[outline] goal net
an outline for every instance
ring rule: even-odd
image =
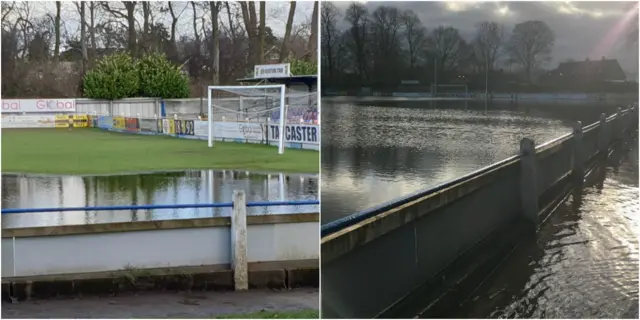
[[[450,84],[448,85],[432,85],[432,96],[438,98],[467,98],[469,97],[467,85],[457,85]]]
[[[259,138],[255,137],[257,131],[263,131],[262,138],[269,144],[268,134],[264,134],[270,127],[277,126],[278,154],[284,153],[285,139],[284,131],[286,126],[290,124],[318,124],[317,93],[288,90],[285,85],[257,85],[253,86],[208,86],[208,100],[207,119],[209,128],[208,145],[212,148],[218,129],[233,128],[234,125],[241,127],[242,133],[252,132],[254,140]]]

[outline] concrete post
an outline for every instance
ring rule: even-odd
[[[584,180],[584,170],[585,160],[584,153],[583,130],[582,123],[579,121],[574,124],[573,131],[573,144],[574,142],[573,157],[572,174],[575,182],[582,183]]]
[[[607,154],[606,153],[608,149],[609,142],[608,131],[606,119],[606,116],[603,112],[600,116],[599,124],[598,139],[598,152]]]
[[[538,205],[537,170],[535,146],[535,142],[528,138],[523,138],[520,143],[521,167],[521,177],[520,190],[522,206],[522,210],[526,219],[532,222],[537,229],[539,221],[538,216]]]
[[[234,285],[236,291],[248,289],[248,274],[247,251],[247,232],[246,209],[246,201],[245,192],[242,190],[234,190],[233,195],[233,212],[231,218],[231,246],[232,260],[231,265],[234,276]]]

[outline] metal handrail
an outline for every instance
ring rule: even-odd
[[[47,212],[78,211],[108,211],[131,210],[169,209],[202,208],[233,208],[233,202],[225,202],[223,203],[182,204],[170,204],[148,205],[130,205],[108,206],[71,207],[53,208],[10,208],[1,210],[1,214],[13,214],[24,213]],[[320,204],[320,200],[302,200],[300,201],[274,201],[250,202],[246,203],[246,207],[261,207],[284,206],[293,206],[316,205]]]

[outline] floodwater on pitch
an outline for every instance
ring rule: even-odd
[[[233,190],[244,190],[248,201],[273,201],[314,200],[318,199],[318,175],[271,173],[261,173],[242,171],[220,170],[193,170],[189,171],[89,176],[61,175],[27,175],[3,174],[1,183],[2,189],[2,208],[45,208],[166,204],[194,204],[232,202]],[[231,208],[189,208],[183,209],[126,210],[114,211],[77,211],[4,214],[2,218],[2,228],[13,228],[137,221],[200,218],[230,215]],[[272,207],[248,207],[248,214],[270,214],[318,212],[318,206],[276,206]]]

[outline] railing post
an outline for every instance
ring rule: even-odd
[[[574,124],[573,133],[574,148],[573,151],[573,163],[572,174],[575,182],[581,183],[584,179],[584,166],[585,162],[584,155],[583,129],[582,124],[579,120]]]
[[[609,141],[607,124],[606,117],[607,119],[606,114],[602,113],[600,116],[599,124],[598,139],[598,152],[607,154],[606,153],[608,149]]]
[[[247,251],[247,232],[246,209],[246,199],[244,190],[234,190],[233,195],[233,212],[231,218],[231,266],[233,271],[235,291],[248,290],[248,274]]]
[[[537,178],[537,168],[536,159],[535,142],[528,138],[523,138],[520,143],[521,164],[520,195],[521,195],[522,209],[525,218],[533,223],[537,229],[538,224],[538,201]]]

